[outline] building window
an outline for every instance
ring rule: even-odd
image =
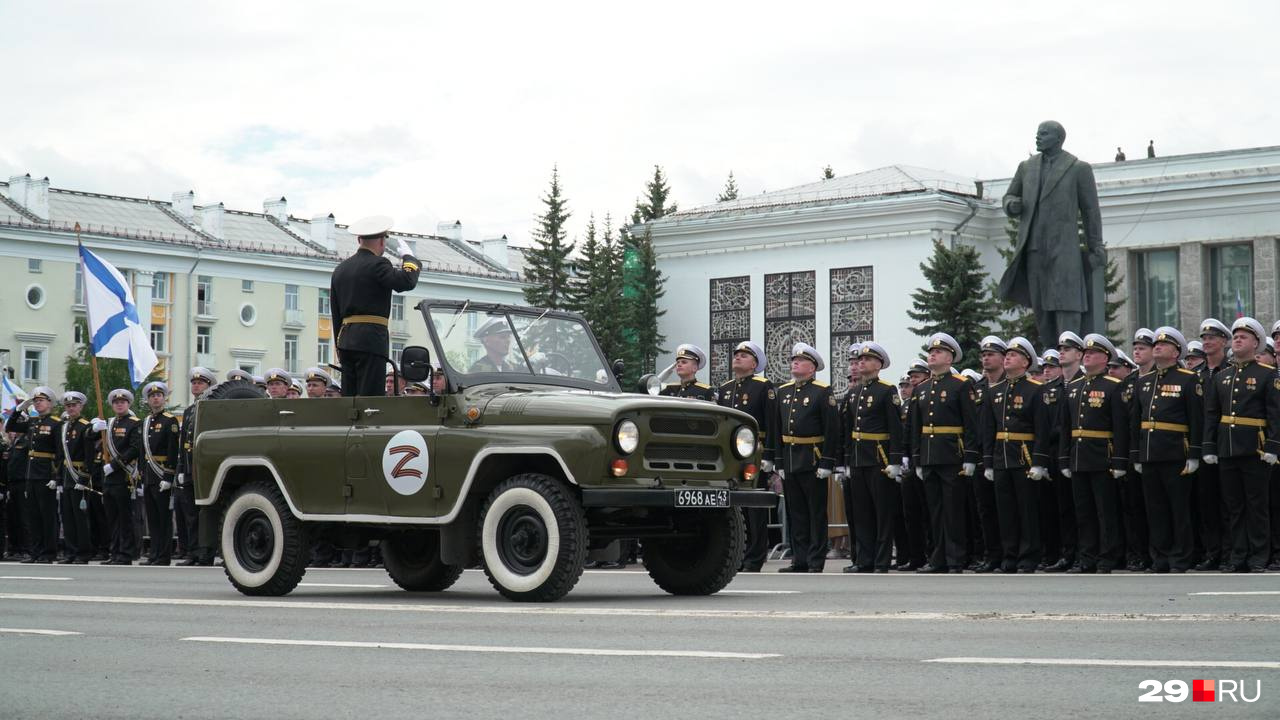
[[[325,317],[331,315],[330,296],[330,290],[327,288],[320,288],[318,292],[318,313],[321,317]]]
[[[42,286],[37,284],[33,284],[26,287],[25,298],[26,303],[30,309],[39,309],[45,304],[45,292]]]
[[[254,325],[256,321],[256,309],[254,305],[250,303],[243,303],[240,308],[239,314],[240,322],[247,327]]]
[[[391,359],[397,366],[399,365],[402,353],[405,347],[405,342],[393,341],[391,344]]]
[[[813,271],[765,275],[765,349],[768,360],[767,377],[777,383],[786,382],[790,377],[790,357],[792,346],[798,342],[814,343],[816,331],[815,308],[816,286],[815,275]]]
[[[22,382],[41,383],[45,382],[47,348],[24,347],[23,351]]]
[[[251,375],[255,376],[259,374],[259,364],[254,362],[244,361],[238,361],[238,368],[243,371]]]
[[[332,357],[331,352],[331,341],[328,339],[319,339],[317,345],[317,365],[323,366],[331,362]]]
[[[87,322],[83,322],[78,319],[73,323],[73,344],[80,345],[86,344],[87,326]]]
[[[299,309],[299,289],[297,285],[285,285],[285,310],[293,310],[295,311]]]
[[[158,353],[167,353],[167,335],[165,323],[152,323],[150,333],[150,339],[153,350]]]
[[[284,344],[285,369],[291,373],[298,373],[298,335],[285,335]]]
[[[831,385],[834,392],[843,392],[848,386],[847,372],[849,359],[848,348],[852,343],[872,339],[874,330],[874,282],[873,269],[870,265],[861,267],[830,269],[830,351]]]
[[[213,316],[212,278],[208,276],[198,276],[196,293],[197,297],[197,315],[208,316]]]
[[[153,275],[153,288],[152,297],[154,302],[168,303],[169,299],[169,273],[158,272]]]
[[[1212,247],[1210,251],[1211,301],[1210,308],[1216,317],[1226,322],[1240,316],[1251,316],[1253,305],[1253,287],[1252,246],[1247,244]]]
[[[242,280],[242,293],[254,293],[254,280]]]
[[[29,273],[42,273],[42,260],[38,259],[30,258],[28,260],[28,269]]]
[[[1137,308],[1137,321],[1139,326],[1152,329],[1162,326],[1179,327],[1178,296],[1178,268],[1179,258],[1177,249],[1169,249],[1138,253],[1135,257]]]
[[[750,339],[750,310],[751,290],[750,276],[710,279],[710,378],[713,386],[718,386],[732,377],[731,360],[734,347],[740,342]]]
[[[196,354],[212,354],[212,328],[208,326],[198,326],[196,333]]]
[[[84,304],[83,285],[83,266],[78,262],[75,267],[74,284],[74,293],[73,304],[80,305]]]
[[[393,295],[391,304],[390,319],[394,321],[400,321],[404,320],[404,297],[400,295]]]

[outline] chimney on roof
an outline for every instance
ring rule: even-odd
[[[489,259],[504,268],[509,269],[508,238],[504,235],[499,238],[493,238],[482,240],[482,246],[484,255]]]
[[[437,235],[456,241],[462,241],[462,223],[457,219],[454,223],[442,222],[437,224]]]
[[[311,221],[311,239],[313,243],[322,247],[328,252],[336,253],[335,229],[335,218],[333,214],[326,216],[315,217]]]
[[[270,199],[264,200],[263,206],[265,215],[273,217],[278,221],[283,224],[288,222],[287,199],[282,195],[278,200]]]
[[[48,177],[33,181],[29,173],[22,176],[14,176],[9,179],[8,195],[11,200],[43,220],[49,220],[49,181]]]
[[[223,225],[224,208],[223,203],[219,203],[202,207],[199,213],[199,226],[203,232],[219,240],[224,240]]]
[[[194,192],[190,190],[185,192],[176,192],[172,194],[171,205],[171,210],[189,223],[194,220]]]

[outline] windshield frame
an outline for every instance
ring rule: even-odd
[[[413,307],[420,312],[432,345],[433,359],[446,375],[446,392],[453,392],[482,384],[500,384],[504,385],[529,384],[571,388],[599,392],[622,392],[612,369],[612,362],[605,357],[593,332],[583,316],[574,312],[498,303],[481,303],[464,300],[423,299]],[[515,329],[514,316],[526,317],[531,321],[544,317],[579,323],[590,339],[592,347],[606,372],[607,383],[603,384],[588,380],[566,376],[525,373],[467,373],[452,367],[442,350],[444,346],[431,319],[431,310],[451,310],[460,313],[464,310],[503,315],[512,329],[521,354],[527,360],[519,334]]]

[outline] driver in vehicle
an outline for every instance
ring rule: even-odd
[[[505,359],[511,351],[512,331],[505,318],[497,317],[489,320],[479,327],[474,334],[474,338],[482,343],[486,354],[471,366],[468,373],[519,372],[523,369]]]

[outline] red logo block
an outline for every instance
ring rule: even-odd
[[[1192,698],[1194,702],[1215,702],[1215,680],[1198,680],[1193,680]]]

